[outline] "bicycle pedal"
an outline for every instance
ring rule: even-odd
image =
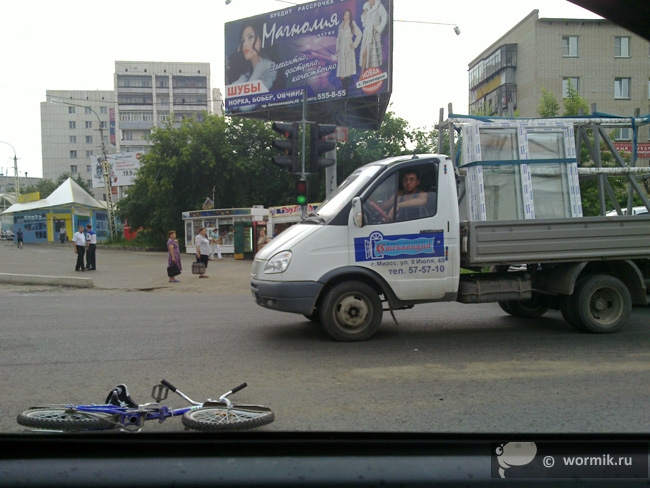
[[[152,389],[152,393],[151,395],[154,400],[159,403],[163,400],[165,400],[168,396],[169,388],[166,386],[162,384],[156,384]]]

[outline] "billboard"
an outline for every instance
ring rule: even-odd
[[[307,120],[349,127],[378,128],[389,102],[392,86],[392,24],[393,0],[317,0],[225,24],[225,114],[286,121],[301,120],[303,99],[305,92],[308,106]]]
[[[111,185],[115,187],[120,186],[129,186],[134,184],[137,173],[140,167],[140,158],[144,155],[141,153],[122,153],[107,155],[106,157],[111,166]],[[101,163],[103,157],[98,155],[92,155],[90,159],[92,171],[92,188],[104,188],[103,172]]]

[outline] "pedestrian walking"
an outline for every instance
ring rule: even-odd
[[[84,233],[84,226],[79,224],[78,230],[73,236],[73,243],[74,251],[77,256],[75,271],[84,271],[84,258],[86,247],[86,237]]]
[[[211,247],[211,251],[209,259],[212,260],[214,257],[215,252],[219,260],[223,259],[222,258],[221,247],[220,248],[221,241],[221,237],[218,228],[212,230],[210,235]]]
[[[87,244],[86,251],[86,269],[91,270],[96,270],[96,243],[97,245],[96,232],[92,228],[92,224],[86,224],[86,240]]]
[[[23,248],[23,244],[24,236],[23,232],[21,228],[18,228],[18,230],[15,235],[18,249],[22,249]]]
[[[169,281],[171,283],[176,283],[180,281],[175,278],[180,274],[182,270],[180,251],[178,242],[176,236],[176,231],[171,229],[168,233],[167,250],[168,248],[168,261],[167,266]]]
[[[203,226],[195,238],[195,246],[196,250],[197,262],[200,262],[204,263],[206,270],[207,268],[209,259],[209,255],[211,250],[210,242],[206,235],[208,230]],[[208,275],[204,274],[199,274],[199,278],[208,278]]]

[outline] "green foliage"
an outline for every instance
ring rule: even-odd
[[[580,97],[576,88],[572,84],[569,79],[567,88],[568,94],[567,98],[564,101],[564,107],[565,109],[563,113],[564,116],[573,116],[580,115],[581,110],[582,108],[582,115],[586,115],[590,114],[588,102],[584,98]]]
[[[555,94],[542,87],[542,95],[537,108],[538,114],[541,117],[554,117],[558,115],[560,108],[559,103]]]
[[[50,195],[66,180],[70,177],[70,173],[62,173],[55,182],[48,179],[44,178],[34,184],[31,184],[21,189],[21,193],[26,194],[26,193],[39,192],[41,199],[45,199]],[[91,189],[83,179],[78,175],[72,179],[77,183],[88,193],[92,195]]]
[[[269,124],[249,119],[225,119],[219,116],[206,114],[202,122],[186,118],[178,128],[171,125],[154,129],[151,135],[152,148],[142,159],[136,184],[129,189],[128,195],[117,204],[118,214],[123,221],[128,221],[132,228],[144,228],[164,239],[168,230],[176,229],[180,236],[183,231],[181,212],[199,209],[207,197],[214,198],[214,208],[249,207],[256,204],[265,206],[286,204],[281,196],[290,194],[294,179],[270,163],[271,142],[276,134],[271,131]]]

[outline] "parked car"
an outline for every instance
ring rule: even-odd
[[[644,206],[637,206],[632,208],[632,215],[648,214],[648,209]],[[616,216],[617,214],[616,210],[612,210],[606,213],[607,216]],[[621,211],[623,215],[627,215],[627,208],[622,208]]]
[[[0,232],[0,240],[4,241],[5,240],[13,240],[14,238],[14,234],[12,230],[4,230]]]

